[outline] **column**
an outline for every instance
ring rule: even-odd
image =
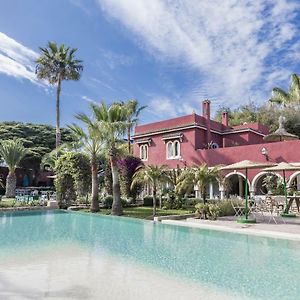
[[[213,189],[213,184],[211,181],[209,184],[209,198],[212,199],[214,198]]]
[[[298,174],[296,178],[297,182],[297,191],[300,191],[300,174],[299,175]]]
[[[224,200],[225,196],[225,193],[224,186],[220,184],[219,187],[220,196],[220,200]]]

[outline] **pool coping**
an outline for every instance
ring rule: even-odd
[[[0,212],[7,212],[22,211],[39,210],[54,210],[59,208],[57,208],[46,206],[19,206],[17,207],[2,207],[0,208]]]
[[[281,239],[297,241],[300,241],[300,234],[291,233],[285,232],[274,231],[264,230],[260,230],[249,228],[234,228],[226,226],[220,225],[207,224],[199,223],[194,223],[185,221],[171,220],[162,220],[161,223],[164,224],[169,225],[173,225],[185,227],[202,229],[213,230],[225,232],[228,232],[240,234],[258,236],[263,237],[267,237]]]

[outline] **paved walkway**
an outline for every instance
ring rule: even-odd
[[[257,217],[257,224],[245,224],[237,223],[235,218],[231,217],[223,217],[216,221],[205,220],[199,219],[189,218],[185,220],[163,220],[162,223],[183,226],[215,230],[254,235],[261,236],[265,236],[277,238],[296,240],[300,240],[300,217],[292,218],[284,218],[285,223],[283,223],[283,219],[280,217],[276,217],[277,224],[276,225],[272,219],[270,223],[268,223],[269,219],[268,216],[264,219]]]

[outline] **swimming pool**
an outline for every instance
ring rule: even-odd
[[[0,215],[0,299],[41,299],[45,298],[74,299],[167,299],[210,299],[299,299],[300,291],[300,242],[260,237],[191,228],[179,227],[120,217],[102,216],[76,212],[48,211],[46,212],[22,212],[8,213]]]

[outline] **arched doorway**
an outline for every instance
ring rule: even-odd
[[[288,187],[290,187],[294,189],[295,190],[300,191],[300,171],[298,171],[294,173],[290,176],[288,183]]]
[[[246,181],[245,175],[239,172],[232,172],[234,173],[230,173],[225,176],[225,186],[224,188],[226,197],[229,198],[232,196],[238,196],[244,198],[245,196],[245,179]],[[248,196],[249,194],[249,179],[247,184],[248,186]]]
[[[270,189],[274,188],[278,185],[277,184],[278,179],[282,180],[282,176],[276,173],[264,172],[260,172],[253,178],[251,188],[255,195],[266,195]]]

